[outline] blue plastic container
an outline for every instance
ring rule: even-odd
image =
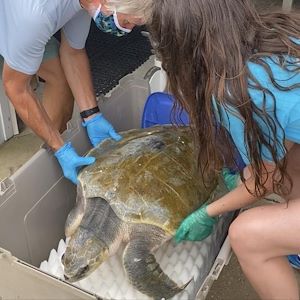
[[[153,126],[158,125],[172,124],[172,122],[179,125],[189,125],[189,116],[185,110],[180,111],[176,111],[174,116],[172,110],[174,99],[170,94],[159,92],[155,92],[157,93],[150,94],[146,101],[142,118],[142,122],[141,127],[146,128]],[[245,163],[243,162],[242,158],[236,149],[235,158],[237,167],[232,170],[234,173],[237,169],[241,170],[245,167]]]
[[[181,112],[177,110],[174,116],[172,110],[174,100],[172,96],[166,93],[157,92],[150,95],[149,96],[145,104],[144,110],[142,118],[142,122],[141,127],[146,128],[156,125],[172,124],[172,122],[179,125],[189,125],[189,118],[187,112],[184,110]]]

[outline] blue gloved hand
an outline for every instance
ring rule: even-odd
[[[103,140],[110,137],[117,141],[121,140],[122,137],[117,133],[115,131],[112,125],[104,118],[102,114],[96,114],[94,117],[82,123],[83,126],[87,128],[87,132],[90,140],[92,144],[94,147],[96,146]]]
[[[185,218],[177,230],[175,236],[175,241],[178,243],[184,240],[195,241],[200,241],[206,238],[212,233],[214,224],[217,222],[218,217],[212,217],[208,216],[206,208],[208,204],[205,204]]]
[[[95,158],[93,157],[82,157],[77,154],[75,150],[72,146],[71,143],[66,143],[59,149],[55,152],[55,156],[57,159],[63,171],[64,176],[70,180],[75,184],[77,184],[77,174],[80,167],[87,165],[89,165],[95,162]]]

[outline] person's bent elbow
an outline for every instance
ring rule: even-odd
[[[11,80],[3,79],[3,85],[4,91],[6,95],[10,100],[16,91],[14,87],[15,84],[13,80]]]
[[[3,76],[2,78],[4,91],[6,95],[12,102],[13,102],[17,101],[15,100],[21,97],[18,96],[24,95],[24,94],[29,92],[30,86],[30,81],[32,77],[32,76],[24,74],[23,74],[12,69],[7,66],[4,66]]]
[[[64,35],[62,34],[61,42],[59,50],[60,54],[75,55],[75,56],[78,55],[86,54],[86,49],[84,48],[75,48],[71,46]]]
[[[19,105],[18,104],[22,105],[22,103],[18,103],[22,100],[23,96],[22,98],[21,96],[28,92],[26,84],[21,85],[12,79],[10,80],[3,80],[3,86],[5,94],[15,107]]]

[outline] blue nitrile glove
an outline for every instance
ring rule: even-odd
[[[82,157],[77,154],[75,150],[72,146],[70,142],[65,144],[59,149],[55,152],[55,156],[57,159],[63,171],[64,176],[70,180],[75,184],[77,184],[77,174],[80,167],[87,165],[89,165],[95,162],[95,158],[93,157]]]
[[[82,126],[86,127],[89,138],[91,142],[94,147],[96,146],[103,140],[110,137],[117,141],[121,140],[122,137],[117,133],[115,131],[112,125],[104,118],[102,114],[96,114],[94,117],[86,121],[82,122]]]
[[[183,221],[177,230],[175,235],[175,239],[177,243],[181,242],[183,240],[196,241],[200,241],[206,238],[212,233],[214,224],[217,222],[218,217],[212,217],[208,216],[206,208],[208,204],[203,204],[199,209],[195,211],[183,220]]]

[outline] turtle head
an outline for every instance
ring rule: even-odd
[[[64,273],[66,280],[70,282],[74,282],[82,279],[86,277],[99,267],[101,263],[105,261],[108,257],[109,249],[107,245],[90,232],[80,227],[74,234],[71,238],[68,244],[64,255],[62,259],[62,262],[64,266]]]

